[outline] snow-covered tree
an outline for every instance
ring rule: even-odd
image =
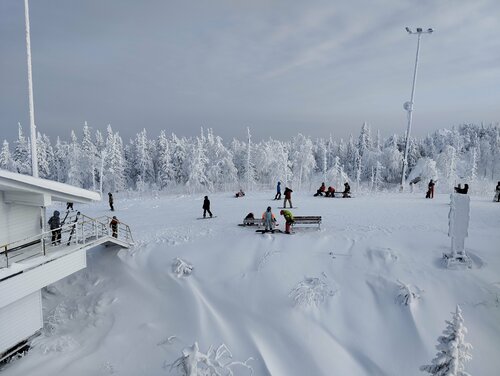
[[[211,190],[211,183],[208,179],[206,175],[206,168],[208,161],[203,148],[203,143],[201,138],[196,138],[196,142],[190,147],[189,152],[189,157],[187,160],[187,172],[188,176],[187,178],[186,187],[192,192],[200,191],[202,189],[207,190]]]
[[[81,146],[81,152],[82,186],[85,188],[91,188],[96,191],[96,178],[98,162],[98,154],[97,149],[93,141],[92,142],[91,130],[86,121],[83,128],[83,134]]]
[[[67,154],[68,162],[68,178],[67,182],[68,184],[80,187],[82,186],[82,179],[81,156],[81,150],[75,132],[71,130],[71,142],[68,149],[68,156]]]
[[[31,150],[29,141],[25,138],[23,133],[21,124],[18,122],[18,138],[15,144],[15,148],[12,157],[14,163],[14,167],[16,171],[22,174],[31,174]]]
[[[457,305],[452,321],[446,320],[447,326],[442,335],[438,339],[438,343],[436,347],[438,351],[436,357],[432,360],[432,364],[421,366],[420,370],[428,373],[434,376],[471,376],[465,370],[465,364],[472,359],[470,352],[472,348],[471,344],[465,342],[465,335],[467,332],[460,307]]]
[[[162,130],[158,139],[158,148],[157,152],[158,158],[158,173],[157,180],[160,188],[162,189],[168,186],[172,182],[174,181],[173,167],[172,160],[170,144],[164,130]]]
[[[2,169],[12,171],[14,166],[14,164],[10,151],[9,144],[7,140],[4,140],[3,143],[2,148],[0,152],[0,169]]]
[[[313,154],[313,145],[311,140],[299,133],[298,136],[294,137],[292,141],[290,153],[290,157],[292,168],[293,178],[296,183],[299,190],[301,189],[301,185],[304,180],[309,178],[315,167],[315,160]]]

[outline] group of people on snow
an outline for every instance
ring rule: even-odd
[[[283,207],[286,208],[287,201],[289,204],[291,209],[293,207],[291,199],[291,193],[294,191],[288,187],[285,187],[284,194],[284,200]],[[281,183],[279,180],[277,183],[276,190],[276,194],[274,200],[280,200],[281,198]]]
[[[329,197],[334,198],[336,190],[333,186],[329,186],[328,189],[323,181],[320,187],[314,195],[315,197],[320,196]],[[344,191],[339,193],[342,193],[342,198],[349,198],[351,197],[350,192],[351,188],[348,182],[347,182],[345,183],[344,184]]]
[[[268,206],[266,210],[262,215],[262,221],[264,228],[264,232],[270,232],[275,233],[275,228],[278,224],[275,216],[270,206]],[[294,223],[294,218],[292,213],[289,210],[283,209],[279,213],[284,217],[285,221],[285,233],[290,234],[291,225]],[[254,213],[248,213],[244,220],[251,220],[255,219]]]

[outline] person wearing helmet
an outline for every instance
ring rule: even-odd
[[[264,223],[265,229],[265,231],[269,231],[274,232],[274,227],[276,223],[276,219],[273,213],[272,212],[271,207],[267,207],[267,209],[262,215],[262,219]]]
[[[285,219],[285,232],[286,234],[290,234],[291,233],[290,230],[291,226],[294,222],[294,218],[292,213],[288,210],[284,210],[284,209],[280,211],[280,215],[283,215]]]
[[[51,233],[51,241],[54,246],[61,243],[61,229],[60,212],[56,210],[55,212],[54,210],[53,216],[49,219],[48,223],[52,232]]]

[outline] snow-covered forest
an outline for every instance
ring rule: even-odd
[[[68,140],[51,140],[46,135],[38,133],[37,139],[39,168],[41,177],[95,190],[111,191],[156,189],[161,190],[216,191],[237,189],[272,188],[278,180],[298,190],[310,189],[312,184],[322,181],[339,188],[345,181],[350,181],[355,189],[383,190],[400,184],[405,137],[401,135],[382,136],[365,122],[357,136],[351,135],[347,140],[331,137],[315,139],[299,134],[289,140],[268,139],[258,142],[253,141],[250,128],[244,140],[234,139],[227,144],[210,129],[202,129],[198,137],[185,138],[162,131],[158,137],[150,137],[145,129],[126,143],[109,125],[106,131],[94,130],[85,123],[81,134],[72,131]],[[422,138],[411,138],[408,157],[408,180],[419,176],[424,180],[432,178],[439,181],[438,186],[445,191],[459,182],[467,182],[475,193],[491,191],[491,181],[500,180],[498,164],[500,157],[499,125],[484,125],[464,124],[454,128],[439,130]],[[20,124],[18,139],[10,142],[4,139],[0,155],[0,168],[27,174],[31,172],[30,143]]]

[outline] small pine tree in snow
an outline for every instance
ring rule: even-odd
[[[472,359],[470,352],[472,348],[471,344],[467,343],[464,338],[467,332],[460,307],[457,305],[452,321],[446,320],[447,326],[442,335],[438,339],[438,343],[436,347],[438,351],[436,357],[432,360],[432,364],[421,366],[420,370],[428,373],[434,376],[471,376],[465,370],[465,363]]]
[[[0,169],[2,169],[12,171],[13,169],[14,164],[11,155],[10,151],[9,144],[5,139],[3,142],[2,148],[0,152]]]
[[[188,276],[192,273],[193,269],[193,265],[190,264],[184,260],[180,259],[178,257],[174,259],[172,266],[173,273],[179,278],[186,276]]]
[[[374,186],[374,190],[377,191],[380,189],[383,183],[382,176],[382,171],[384,168],[380,162],[381,161],[377,161],[376,164],[374,174],[374,178],[373,182]]]
[[[415,303],[419,298],[420,300],[420,296],[419,292],[422,291],[416,287],[415,286],[415,290],[411,285],[405,283],[398,280],[399,288],[398,294],[396,299],[398,303],[402,304],[400,305],[410,306]]]
[[[251,376],[253,372],[252,367],[247,363],[254,358],[249,358],[244,362],[236,361],[232,361],[232,354],[226,345],[222,344],[216,349],[211,345],[206,354],[200,351],[198,343],[196,341],[193,345],[182,350],[182,356],[175,360],[170,366],[170,371],[175,369],[183,376],[234,376],[233,367],[238,366],[246,368]]]

